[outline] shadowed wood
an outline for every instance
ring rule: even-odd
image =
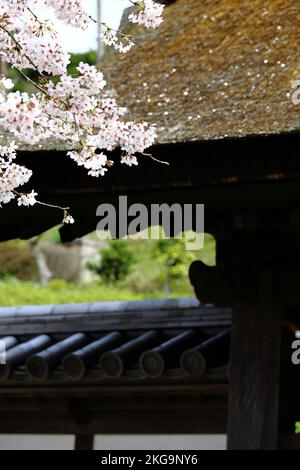
[[[300,450],[300,437],[299,435],[291,434],[281,434],[279,435],[278,444],[278,448],[284,450],[294,449]]]
[[[153,147],[150,152],[161,160],[170,161],[170,166],[157,164],[150,159],[143,159],[142,164],[134,168],[121,166],[107,174],[101,183],[88,176],[84,169],[78,168],[70,159],[65,157],[65,152],[20,152],[17,157],[20,164],[32,169],[33,173],[30,185],[36,189],[41,199],[53,204],[70,206],[76,222],[71,226],[65,226],[60,230],[64,241],[72,240],[94,230],[100,218],[96,216],[96,208],[101,203],[108,202],[117,205],[119,194],[128,194],[128,204],[143,203],[148,206],[152,203],[204,203],[206,211],[205,218],[206,231],[211,233],[216,227],[223,231],[225,218],[227,227],[233,216],[250,210],[264,223],[266,210],[275,211],[274,219],[277,225],[281,225],[291,207],[290,201],[299,198],[300,163],[297,150],[299,146],[299,134],[284,134],[276,136],[260,136],[236,139],[223,139]],[[24,207],[18,207],[14,204],[6,204],[2,210],[0,239],[29,238],[45,231],[59,222],[56,211],[45,211],[43,207],[36,205],[29,211]],[[119,150],[110,157],[118,162]],[[44,165],[44,161],[51,161],[51,165]]]
[[[277,449],[279,391],[280,345],[280,309],[274,305],[274,274],[272,270],[272,253],[270,249],[271,240],[266,244],[256,233],[240,239],[235,253],[236,257],[236,290],[238,294],[233,310],[231,341],[231,353],[229,379],[229,399],[228,448],[242,450]]]
[[[29,434],[33,432],[39,433],[74,434],[162,434],[225,433],[227,416],[227,399],[226,395],[203,397],[199,396],[187,397],[179,396],[173,397],[166,394],[162,396],[136,397],[132,395],[122,399],[117,396],[99,400],[99,398],[63,398],[59,401],[46,397],[38,399],[29,399],[23,396],[17,399],[12,397],[0,406],[0,433],[22,433]]]
[[[94,442],[94,435],[88,434],[77,434],[75,437],[75,443],[74,450],[93,450]]]

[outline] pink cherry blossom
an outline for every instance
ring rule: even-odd
[[[18,198],[18,205],[21,206],[25,206],[27,207],[35,205],[37,201],[36,200],[37,193],[32,190],[30,193],[24,194],[20,194],[20,196]]]
[[[18,205],[28,207],[38,203],[36,199],[37,194],[33,189],[30,193],[19,192],[18,188],[29,182],[32,171],[16,163],[18,143],[40,143],[49,137],[66,143],[71,150],[67,153],[72,160],[87,170],[88,174],[93,177],[103,176],[113,164],[106,154],[118,147],[122,150],[121,162],[130,166],[138,164],[136,154],[143,154],[146,148],[154,143],[156,136],[156,128],[145,122],[125,121],[126,109],[119,106],[115,98],[110,96],[105,90],[106,82],[102,73],[95,67],[81,62],[77,68],[78,76],[69,76],[67,68],[71,58],[65,50],[57,30],[51,21],[38,18],[36,11],[41,7],[53,10],[57,18],[74,27],[85,30],[90,23],[96,21],[84,11],[85,0],[0,0],[0,58],[24,74],[24,69],[31,68],[44,78],[42,82],[33,83],[37,90],[35,94],[8,91],[15,86],[10,79],[0,76],[0,127],[9,133],[11,137],[7,145],[0,146],[0,205],[5,204],[16,198]],[[134,2],[139,10],[128,17],[134,23],[142,24],[147,28],[156,28],[162,21],[163,6],[151,0],[138,0]],[[122,53],[129,51],[134,45],[131,37],[104,25],[105,29],[101,36],[104,43],[113,47]],[[61,208],[64,212],[63,223],[73,223],[74,219],[65,208]],[[57,76],[55,83],[46,76]]]
[[[134,3],[140,8],[140,12],[135,12],[129,15],[129,20],[133,22],[138,24],[143,25],[147,28],[157,28],[161,24],[163,20],[161,16],[165,5],[158,4],[152,0],[138,0]]]

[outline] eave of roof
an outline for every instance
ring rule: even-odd
[[[201,304],[195,298],[181,298],[128,302],[102,302],[86,304],[75,304],[5,308],[0,308],[0,343],[7,347],[5,364],[0,365],[0,384],[21,386],[25,383],[43,384],[48,378],[54,386],[64,381],[81,381],[85,384],[101,380],[108,381],[141,380],[158,379],[163,376],[167,379],[186,381],[202,377],[204,373],[226,380],[227,366],[229,358],[229,344],[231,317],[229,310]],[[201,348],[201,355],[197,370],[189,370],[190,364],[194,367],[194,359],[190,359],[190,350],[198,346],[202,348],[205,343],[205,354]]]
[[[70,333],[79,329],[83,331],[108,330],[114,328],[123,329],[166,328],[189,327],[207,325],[212,325],[221,318],[228,323],[230,319],[230,310],[202,305],[194,298],[179,298],[177,299],[157,299],[138,301],[100,302],[54,305],[7,307],[0,307],[0,335],[15,334]]]

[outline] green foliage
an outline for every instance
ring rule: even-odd
[[[126,278],[130,271],[135,261],[135,257],[133,253],[133,249],[126,242],[122,240],[117,240],[113,241],[110,241],[109,247],[101,251],[101,260],[99,265],[89,263],[88,267],[95,272],[101,277],[103,281],[112,282],[116,281],[120,281]]]
[[[156,245],[154,247],[154,255],[158,261],[162,264],[163,270],[162,274],[166,277],[167,280],[172,280],[181,279],[187,275],[186,268],[197,258],[197,254],[193,251],[187,251],[185,247],[185,239],[162,239],[157,241]]]
[[[150,296],[148,293],[134,293],[130,290],[101,284],[81,285],[72,284],[61,280],[53,280],[46,286],[39,286],[32,282],[16,282],[10,281],[4,282],[0,282],[0,306],[36,305],[59,304],[68,303],[74,303],[102,301],[135,300],[142,300]],[[154,291],[153,296],[157,298],[162,297],[163,293]]]
[[[69,66],[68,67],[68,71],[70,74],[77,75],[78,71],[76,69],[78,66],[80,62],[88,63],[90,65],[95,65],[97,60],[97,55],[96,51],[89,51],[85,53],[75,54],[71,54],[71,62]]]
[[[13,91],[16,91],[32,93],[36,91],[35,87],[29,84],[27,80],[15,69],[9,66],[7,66],[7,76],[12,79],[15,85]],[[29,69],[24,69],[23,71],[27,76],[29,78],[34,81],[38,81],[38,75],[36,71]]]
[[[296,422],[295,425],[295,432],[296,434],[300,434],[300,422]]]
[[[0,280],[2,281],[6,281],[11,279],[12,277],[12,275],[8,270],[4,269],[0,269]]]
[[[208,265],[215,265],[215,241],[213,237],[206,234],[204,248],[197,252],[186,252],[181,240],[130,240],[123,241],[114,240],[109,243],[108,251],[119,257],[118,246],[126,246],[135,259],[128,270],[126,276],[115,286],[101,278],[99,282],[89,285],[81,285],[68,283],[60,279],[53,280],[46,286],[40,286],[30,280],[35,278],[36,274],[34,262],[28,243],[16,240],[0,244],[0,269],[1,273],[0,292],[0,305],[29,305],[101,301],[124,300],[139,300],[150,298],[194,296],[193,290],[188,278],[188,269],[193,259],[200,259]],[[51,243],[57,242],[57,229],[53,229],[42,236],[42,240]],[[25,282],[14,282],[12,278],[24,279]],[[91,234],[89,238],[96,239],[96,234]]]
[[[199,251],[186,251],[185,248],[184,240],[157,240],[129,239],[124,242],[134,251],[135,261],[126,277],[118,283],[120,289],[129,289],[136,293],[141,293],[149,297],[153,297],[154,293],[161,292],[165,295],[186,296],[190,296],[194,295],[193,289],[189,281],[188,274],[189,267],[192,261],[196,259],[200,259],[205,263],[209,265],[215,265],[215,239],[211,236],[205,233],[204,242],[204,247]],[[117,240],[111,240],[110,246],[119,243]]]

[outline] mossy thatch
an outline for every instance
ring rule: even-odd
[[[127,55],[111,51],[107,54],[101,67],[110,89],[115,91],[120,104],[128,108],[129,117],[133,119],[144,119],[157,125],[159,143],[171,143],[265,134],[276,134],[300,130],[300,106],[292,103],[292,81],[300,79],[300,1],[295,0],[177,0],[165,6],[164,23],[156,30],[150,30],[128,23],[128,9],[124,14],[122,28],[133,36],[135,47]],[[19,145],[25,150],[65,150],[68,144],[51,140],[35,146]],[[1,141],[6,142],[7,134],[2,132]]]
[[[127,105],[131,118],[144,119],[157,124],[160,143],[181,142],[237,136],[290,132],[300,128],[300,106],[293,105],[291,97],[291,81],[300,78],[300,0],[178,0],[164,9],[165,22],[156,30],[150,31],[134,26],[131,31],[134,36],[135,48],[128,54],[113,53],[108,55],[103,68],[109,84],[115,90],[122,105]]]

